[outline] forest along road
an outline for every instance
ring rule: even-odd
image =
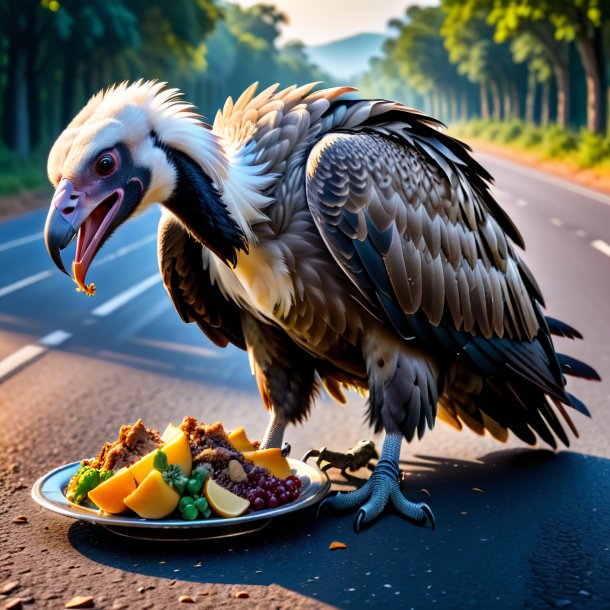
[[[437,530],[417,528],[391,513],[359,535],[352,533],[353,515],[326,514],[317,520],[312,509],[275,521],[259,534],[214,542],[176,543],[126,540],[103,529],[49,513],[31,502],[30,487],[48,469],[95,454],[104,441],[116,438],[120,425],[141,417],[147,425],[160,428],[189,414],[209,422],[222,420],[228,429],[243,424],[252,436],[260,437],[267,421],[244,352],[213,347],[194,326],[181,323],[159,279],[156,256],[156,227],[160,211],[155,207],[117,232],[96,258],[87,278],[98,286],[93,299],[75,292],[73,283],[55,268],[41,241],[46,209],[0,224],[0,590],[9,582],[18,583],[0,597],[32,599],[36,607],[58,608],[75,595],[92,595],[97,608],[175,608],[181,595],[188,595],[204,607],[235,607],[237,590],[249,592],[248,607],[401,607],[485,608],[610,607],[610,444],[609,383],[570,382],[570,389],[589,406],[593,420],[571,411],[580,433],[569,449],[554,455],[543,443],[535,452],[511,438],[505,446],[467,430],[458,433],[441,423],[421,441],[403,447],[406,492],[411,499],[428,502],[436,515]],[[545,295],[548,314],[570,323],[585,335],[585,341],[557,340],[558,349],[585,360],[610,380],[610,197],[481,153],[478,158],[496,179],[495,195],[523,234],[528,249],[523,255],[535,274]],[[344,450],[364,437],[377,438],[365,427],[365,400],[352,394],[344,407],[322,396],[307,423],[287,431],[294,458],[313,446]],[[331,470],[334,489],[347,490],[368,474],[362,470],[349,480]],[[348,544],[345,550],[330,552],[327,547],[334,539]],[[18,514],[27,517],[27,523],[14,523]]]

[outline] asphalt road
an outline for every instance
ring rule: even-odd
[[[59,608],[74,595],[92,595],[98,608],[177,608],[179,595],[191,595],[200,607],[335,607],[458,608],[610,608],[610,394],[607,383],[572,383],[571,389],[588,404],[594,419],[573,415],[581,434],[569,449],[554,454],[542,446],[534,451],[511,439],[505,446],[465,430],[458,434],[441,423],[419,443],[403,447],[405,490],[412,499],[428,501],[436,514],[437,530],[420,529],[390,514],[358,536],[352,532],[353,515],[329,515],[317,520],[310,510],[274,522],[257,535],[218,542],[174,543],[128,541],[99,528],[51,514],[33,504],[28,494],[33,482],[48,469],[93,454],[106,439],[114,438],[121,424],[142,417],[147,425],[160,428],[188,413],[209,422],[222,420],[228,428],[244,424],[254,437],[262,435],[266,420],[245,355],[235,349],[217,350],[192,326],[181,323],[163,288],[157,271],[155,233],[159,212],[155,208],[121,229],[100,253],[88,276],[98,287],[94,298],[75,293],[72,282],[56,270],[45,251],[41,236],[46,210],[36,211],[0,225],[0,583],[19,582],[6,599],[18,596],[39,608]],[[585,342],[558,341],[560,350],[582,358],[610,379],[610,322],[607,303],[610,296],[610,198],[483,154],[480,159],[496,178],[497,197],[524,234],[527,246],[525,257],[540,282],[550,313],[583,331]],[[287,433],[296,458],[312,447],[347,448],[361,438],[372,436],[364,424],[364,399],[353,395],[345,407],[322,397],[309,422]],[[331,471],[335,489],[350,489],[356,482]],[[327,545],[335,539],[347,543],[347,550],[330,552]],[[234,600],[236,590],[248,590],[250,600]],[[26,515],[28,524],[13,523],[16,515]]]

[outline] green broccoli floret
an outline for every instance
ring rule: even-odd
[[[96,469],[89,466],[82,466],[72,478],[66,491],[66,498],[70,501],[76,504],[82,504],[87,498],[87,494],[101,483],[108,479],[114,474],[112,470]]]

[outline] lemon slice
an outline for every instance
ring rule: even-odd
[[[212,479],[208,477],[205,482],[203,490],[204,495],[213,511],[222,517],[229,518],[237,517],[245,513],[250,504],[248,500],[240,497],[219,485]]]

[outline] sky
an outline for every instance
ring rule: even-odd
[[[284,26],[280,42],[285,42],[291,39],[301,39],[307,46],[316,45],[348,37],[355,34],[365,32],[373,32],[386,33],[389,19],[402,17],[408,4],[430,5],[439,3],[433,0],[419,0],[413,3],[406,0],[265,0],[275,5],[290,18],[290,23]],[[243,6],[249,6],[261,2],[261,0],[231,0]]]

